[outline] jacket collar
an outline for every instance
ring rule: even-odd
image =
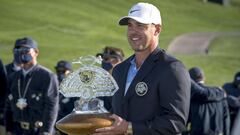
[[[155,63],[162,57],[159,57],[162,51],[158,46],[147,58],[142,65],[135,77],[132,81],[125,96],[124,95],[124,99],[128,99],[129,98],[133,95],[134,95],[135,91],[135,87],[139,82],[143,81],[143,80],[149,73],[155,65]],[[125,78],[127,78],[127,75],[130,64],[130,62],[135,56],[136,55],[132,55],[128,60],[128,67],[126,72],[125,70],[126,76]]]

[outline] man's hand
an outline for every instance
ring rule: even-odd
[[[122,135],[126,133],[127,133],[129,123],[125,120],[118,116],[114,114],[109,117],[113,118],[115,120],[112,126],[103,128],[96,129],[94,134],[92,135]]]

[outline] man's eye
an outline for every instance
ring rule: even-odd
[[[147,25],[143,24],[140,23],[136,26],[143,28]]]
[[[133,25],[129,23],[128,22],[128,27],[131,27]]]

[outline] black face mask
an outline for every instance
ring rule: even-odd
[[[106,70],[107,71],[111,70],[113,67],[113,65],[111,63],[102,61],[102,68]]]
[[[29,62],[33,59],[31,55],[29,54],[23,54],[19,57],[22,59],[20,59],[23,64],[25,64]]]

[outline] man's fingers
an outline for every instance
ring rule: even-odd
[[[113,114],[109,117],[114,119],[116,120],[119,119],[119,116],[115,114]]]

